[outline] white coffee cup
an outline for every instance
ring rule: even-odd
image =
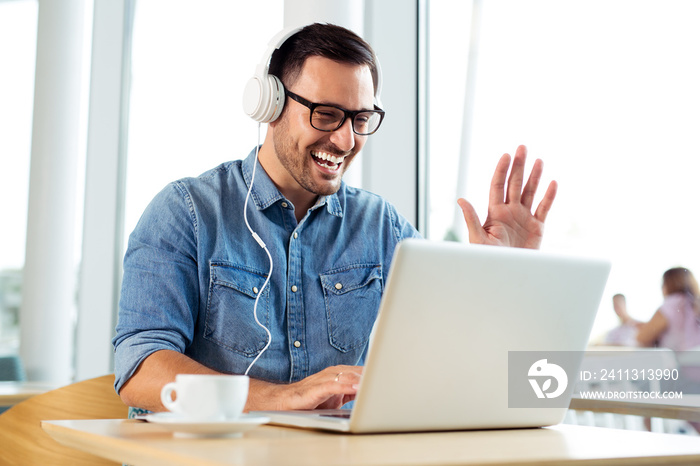
[[[234,420],[240,417],[247,400],[249,385],[249,377],[244,375],[213,375],[191,374],[177,374],[175,382],[168,383],[161,389],[161,401],[168,410],[179,415],[188,420],[199,421],[223,421]],[[174,391],[176,395],[176,400],[172,396]]]

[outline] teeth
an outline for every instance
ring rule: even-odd
[[[318,160],[315,160],[315,163],[320,166],[324,167],[331,170],[336,170],[340,167],[339,166],[338,164],[332,164],[329,162],[325,163]]]
[[[324,160],[331,162],[334,164],[338,164],[342,163],[345,157],[337,157],[330,154],[324,152],[320,152],[312,151],[312,155],[313,155],[318,158]]]

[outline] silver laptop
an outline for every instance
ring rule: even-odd
[[[610,263],[604,260],[572,257],[532,250],[407,239],[397,247],[386,285],[357,396],[352,410],[264,411],[273,424],[361,433],[426,431],[536,427],[556,424],[562,421],[572,394],[573,382],[562,396],[561,406],[550,408],[509,407],[508,380],[509,352],[560,351],[583,355],[610,269]],[[526,380],[524,389],[531,390]]]

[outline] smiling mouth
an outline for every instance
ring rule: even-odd
[[[320,151],[311,151],[311,155],[315,163],[320,166],[329,170],[336,171],[340,168],[346,156],[335,156],[326,152]]]

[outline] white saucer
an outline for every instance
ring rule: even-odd
[[[268,417],[247,414],[243,414],[237,419],[233,420],[211,421],[201,421],[188,419],[174,413],[168,412],[162,412],[147,415],[142,418],[149,422],[158,424],[169,430],[175,432],[178,437],[226,436],[229,437],[241,437],[242,433],[270,421]]]

